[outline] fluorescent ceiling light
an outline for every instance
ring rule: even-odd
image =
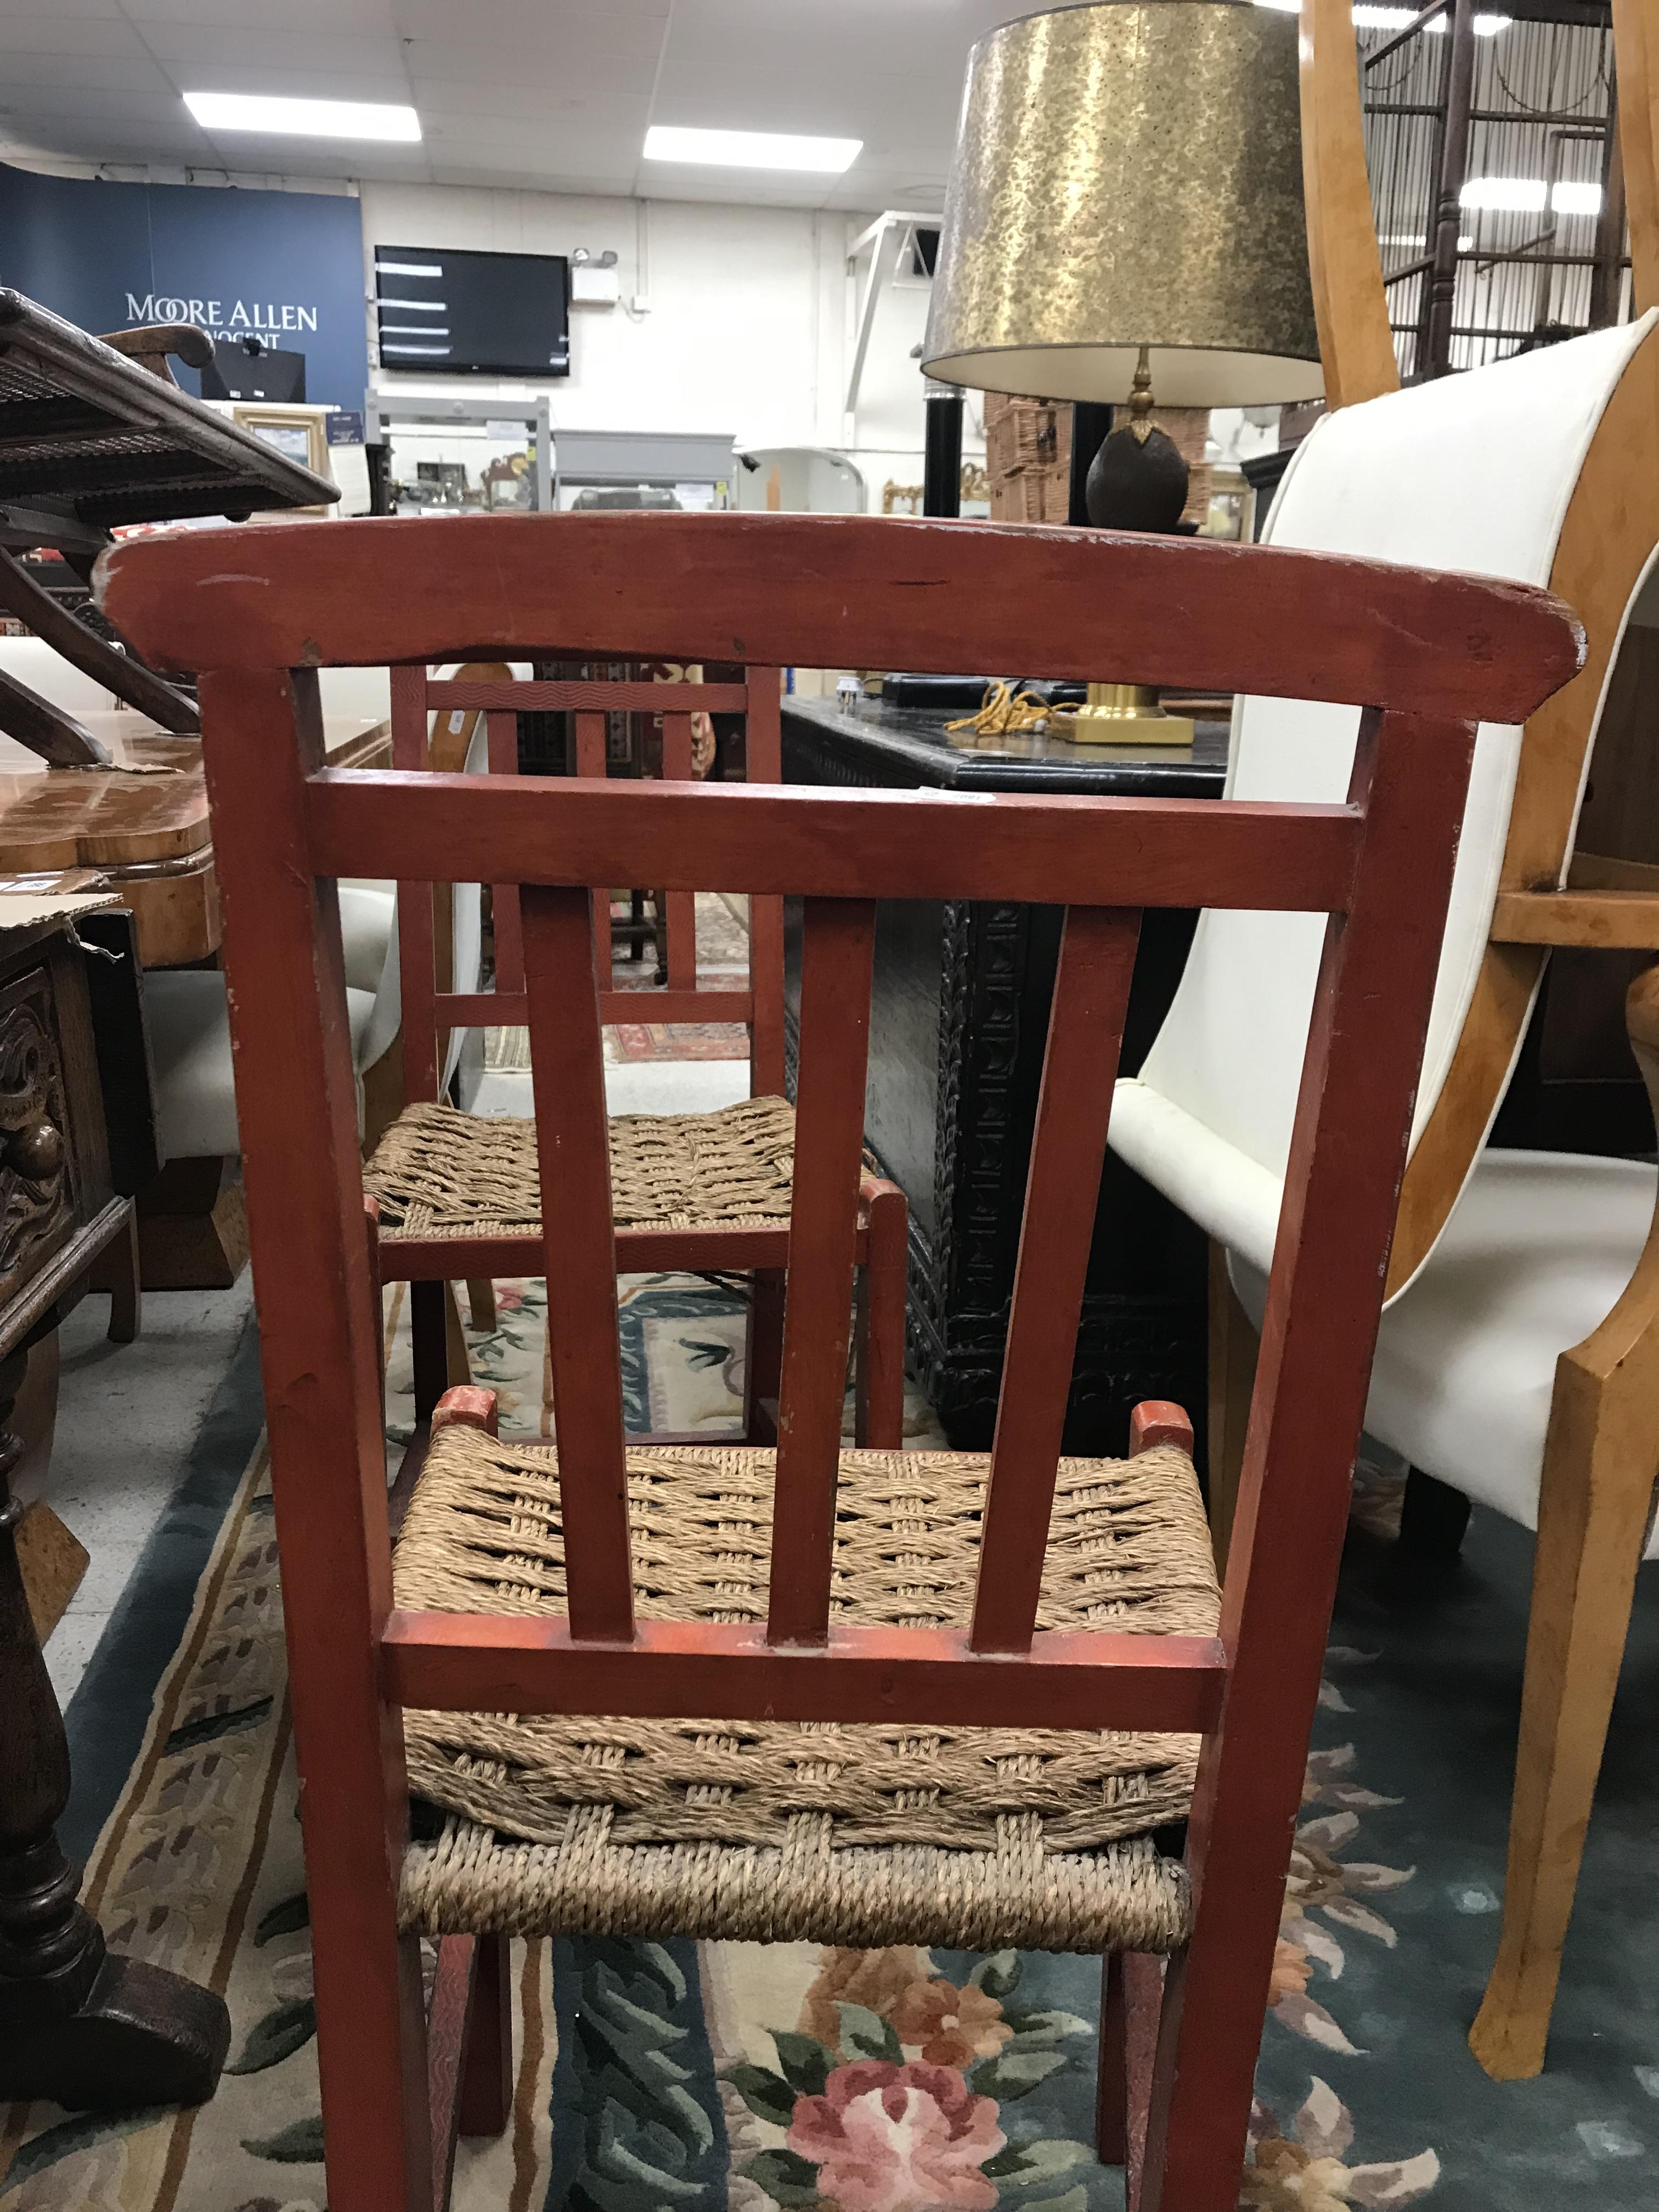
[[[188,91],[182,96],[195,118],[206,129],[246,131],[273,134],[411,142],[422,139],[421,124],[414,108],[409,106]]]
[[[653,125],[648,129],[642,154],[647,160],[733,167],[840,173],[848,169],[861,150],[861,140],[744,131]]]
[[[1543,179],[1487,177],[1468,180],[1459,195],[1462,205],[1498,211],[1542,212],[1546,205],[1547,188]]]
[[[1547,197],[1556,214],[1598,216],[1602,206],[1602,188],[1593,181],[1562,181],[1547,189],[1544,179],[1489,177],[1468,180],[1460,196],[1463,205],[1493,210],[1542,213]]]
[[[1414,21],[1419,10],[1407,7],[1371,3],[1371,0],[1358,0],[1351,11],[1355,27],[1373,29],[1402,29]],[[1492,36],[1510,26],[1512,18],[1498,13],[1486,13],[1475,15],[1473,27],[1476,36]],[[1300,0],[1255,0],[1255,4],[1274,8],[1285,12],[1299,12]],[[1428,32],[1444,34],[1448,26],[1446,15],[1441,14],[1425,27]]]

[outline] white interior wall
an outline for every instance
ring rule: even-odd
[[[373,372],[386,393],[450,393],[475,398],[546,390],[555,428],[732,433],[739,446],[818,446],[848,453],[866,477],[871,506],[878,507],[884,483],[921,481],[923,442],[921,375],[910,350],[921,340],[929,297],[926,284],[893,286],[879,302],[856,416],[843,411],[859,300],[845,258],[864,222],[809,210],[551,195],[528,191],[365,183],[361,189],[368,293],[376,245],[539,252],[616,252],[623,302],[612,308],[572,307],[571,374],[546,383]],[[982,451],[977,399],[970,400],[965,451]]]

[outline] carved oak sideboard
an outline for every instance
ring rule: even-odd
[[[878,908],[866,1132],[872,1151],[909,1199],[908,1357],[915,1372],[957,1449],[989,1448],[1060,931],[1059,909],[915,902]],[[1122,1452],[1131,1405],[1150,1396],[1200,1407],[1206,1400],[1207,1254],[1202,1236],[1124,1164],[1107,1158],[1075,1364],[1065,1448],[1077,1453]],[[790,695],[783,702],[783,771],[787,782],[1219,798],[1225,773],[1226,725],[1200,723],[1192,748],[1095,747],[1030,732],[994,740],[945,733],[946,714],[866,701],[856,715],[842,714],[835,701]],[[1156,1035],[1185,961],[1196,915],[1164,911],[1146,915],[1123,1043],[1122,1070],[1133,1073]],[[792,1069],[798,995],[797,943],[789,931],[787,1018]]]

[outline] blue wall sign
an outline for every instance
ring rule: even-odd
[[[134,184],[52,176],[0,164],[0,281],[95,334],[154,322],[192,321],[223,341],[252,335],[307,356],[307,402],[362,408],[368,380],[364,269],[360,204],[355,198],[245,188]],[[175,362],[174,372],[185,389],[199,391],[199,375]]]

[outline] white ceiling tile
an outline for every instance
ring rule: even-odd
[[[48,21],[70,20],[105,21],[120,27],[124,14],[117,0],[7,0],[6,13],[9,20],[16,21],[40,18]]]
[[[13,142],[94,159],[150,157],[257,173],[430,179],[748,205],[866,207],[941,189],[953,141],[963,69],[971,40],[1012,11],[1012,0],[0,0],[0,128]],[[175,88],[179,87],[415,102],[428,134],[419,149],[200,131],[180,111]],[[842,178],[670,167],[641,160],[645,127],[651,120],[757,130],[796,130],[860,137],[865,151]]]
[[[174,131],[185,127],[199,144],[202,135],[172,89],[108,88],[82,84],[77,87],[43,87],[10,103],[12,126],[17,128],[36,120],[69,117],[106,118],[112,123],[131,127],[141,122]]]
[[[236,27],[169,23],[152,27],[145,34],[148,50],[162,62],[188,64],[198,76],[205,70],[252,67],[301,68],[312,73],[331,70],[401,76],[403,47],[393,34],[367,33],[296,37],[289,31],[252,25]]]
[[[565,4],[563,0],[470,0],[464,15],[458,16],[456,0],[392,0],[392,12],[399,34],[414,39],[454,39],[459,27],[472,30],[482,43],[491,45],[501,40],[519,43],[544,35],[554,27],[578,32],[586,26],[655,24],[659,31],[671,17],[671,0],[586,0],[586,4]]]
[[[410,71],[418,78],[465,81],[486,86],[505,84],[528,71],[541,78],[591,70],[607,71],[625,64],[654,72],[659,62],[662,42],[658,26],[641,26],[641,36],[613,35],[550,28],[544,37],[506,37],[496,46],[453,40],[413,40],[404,49]]]
[[[117,21],[20,12],[9,5],[0,11],[0,52],[7,55],[44,54],[71,58],[77,57],[144,57],[147,49],[131,26]]]
[[[125,0],[124,13],[145,36],[152,27],[202,26],[257,29],[269,25],[275,13],[285,31],[297,44],[313,33],[393,32],[390,0],[280,0],[276,9],[258,0]]]
[[[495,89],[462,83],[439,83],[416,79],[413,97],[423,120],[464,117],[486,123],[491,115],[503,119],[563,121],[580,116],[594,126],[618,132],[643,127],[650,113],[651,79],[648,71],[614,83],[601,94],[582,79],[553,86],[523,84]]]
[[[143,58],[88,55],[67,57],[33,53],[13,53],[7,56],[0,76],[0,96],[13,106],[33,105],[35,98],[63,91],[107,91],[119,94],[130,88],[134,91],[177,96],[167,76],[155,64]]]

